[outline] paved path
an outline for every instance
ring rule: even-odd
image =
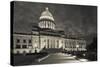
[[[55,53],[57,54],[51,54],[44,58],[40,59],[38,59],[38,63],[35,64],[48,64],[61,63],[69,63],[72,62],[70,63],[75,62],[82,62],[80,60],[76,60],[75,57],[76,56],[72,56],[67,54],[59,53]]]

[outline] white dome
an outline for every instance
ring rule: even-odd
[[[54,30],[55,29],[55,25],[53,16],[52,15],[48,9],[49,8],[45,8],[45,9],[41,14],[40,18],[38,19],[40,20],[38,25],[39,25],[40,28],[50,29]]]
[[[48,8],[46,6],[45,11],[42,12],[40,18],[39,17],[40,21],[42,19],[49,19],[53,21],[54,21],[54,19]]]

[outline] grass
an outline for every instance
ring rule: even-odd
[[[36,60],[44,57],[48,55],[47,53],[32,53],[30,54],[26,54],[22,55],[24,54],[19,54],[13,55],[12,59],[14,60],[12,61],[14,66],[25,65],[29,65],[33,63],[36,63],[38,61]]]

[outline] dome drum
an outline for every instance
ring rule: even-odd
[[[43,21],[46,21],[54,23],[56,26],[55,22],[49,19],[44,18],[44,19],[39,20],[39,23]]]
[[[48,21],[42,21],[39,23],[39,27],[42,28],[46,28],[55,29],[55,23]]]

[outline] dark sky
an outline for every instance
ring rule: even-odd
[[[51,12],[55,20],[56,26],[57,31],[58,29],[61,30],[65,30],[66,33],[78,35],[80,34],[87,35],[96,34],[97,32],[97,7],[95,6],[85,6],[73,5],[53,4],[36,3],[31,2],[15,2],[14,5],[14,32],[30,32],[32,27],[32,24],[37,23],[39,22],[39,18],[41,14],[41,11],[42,13],[45,9],[45,7],[48,7],[50,12]]]

